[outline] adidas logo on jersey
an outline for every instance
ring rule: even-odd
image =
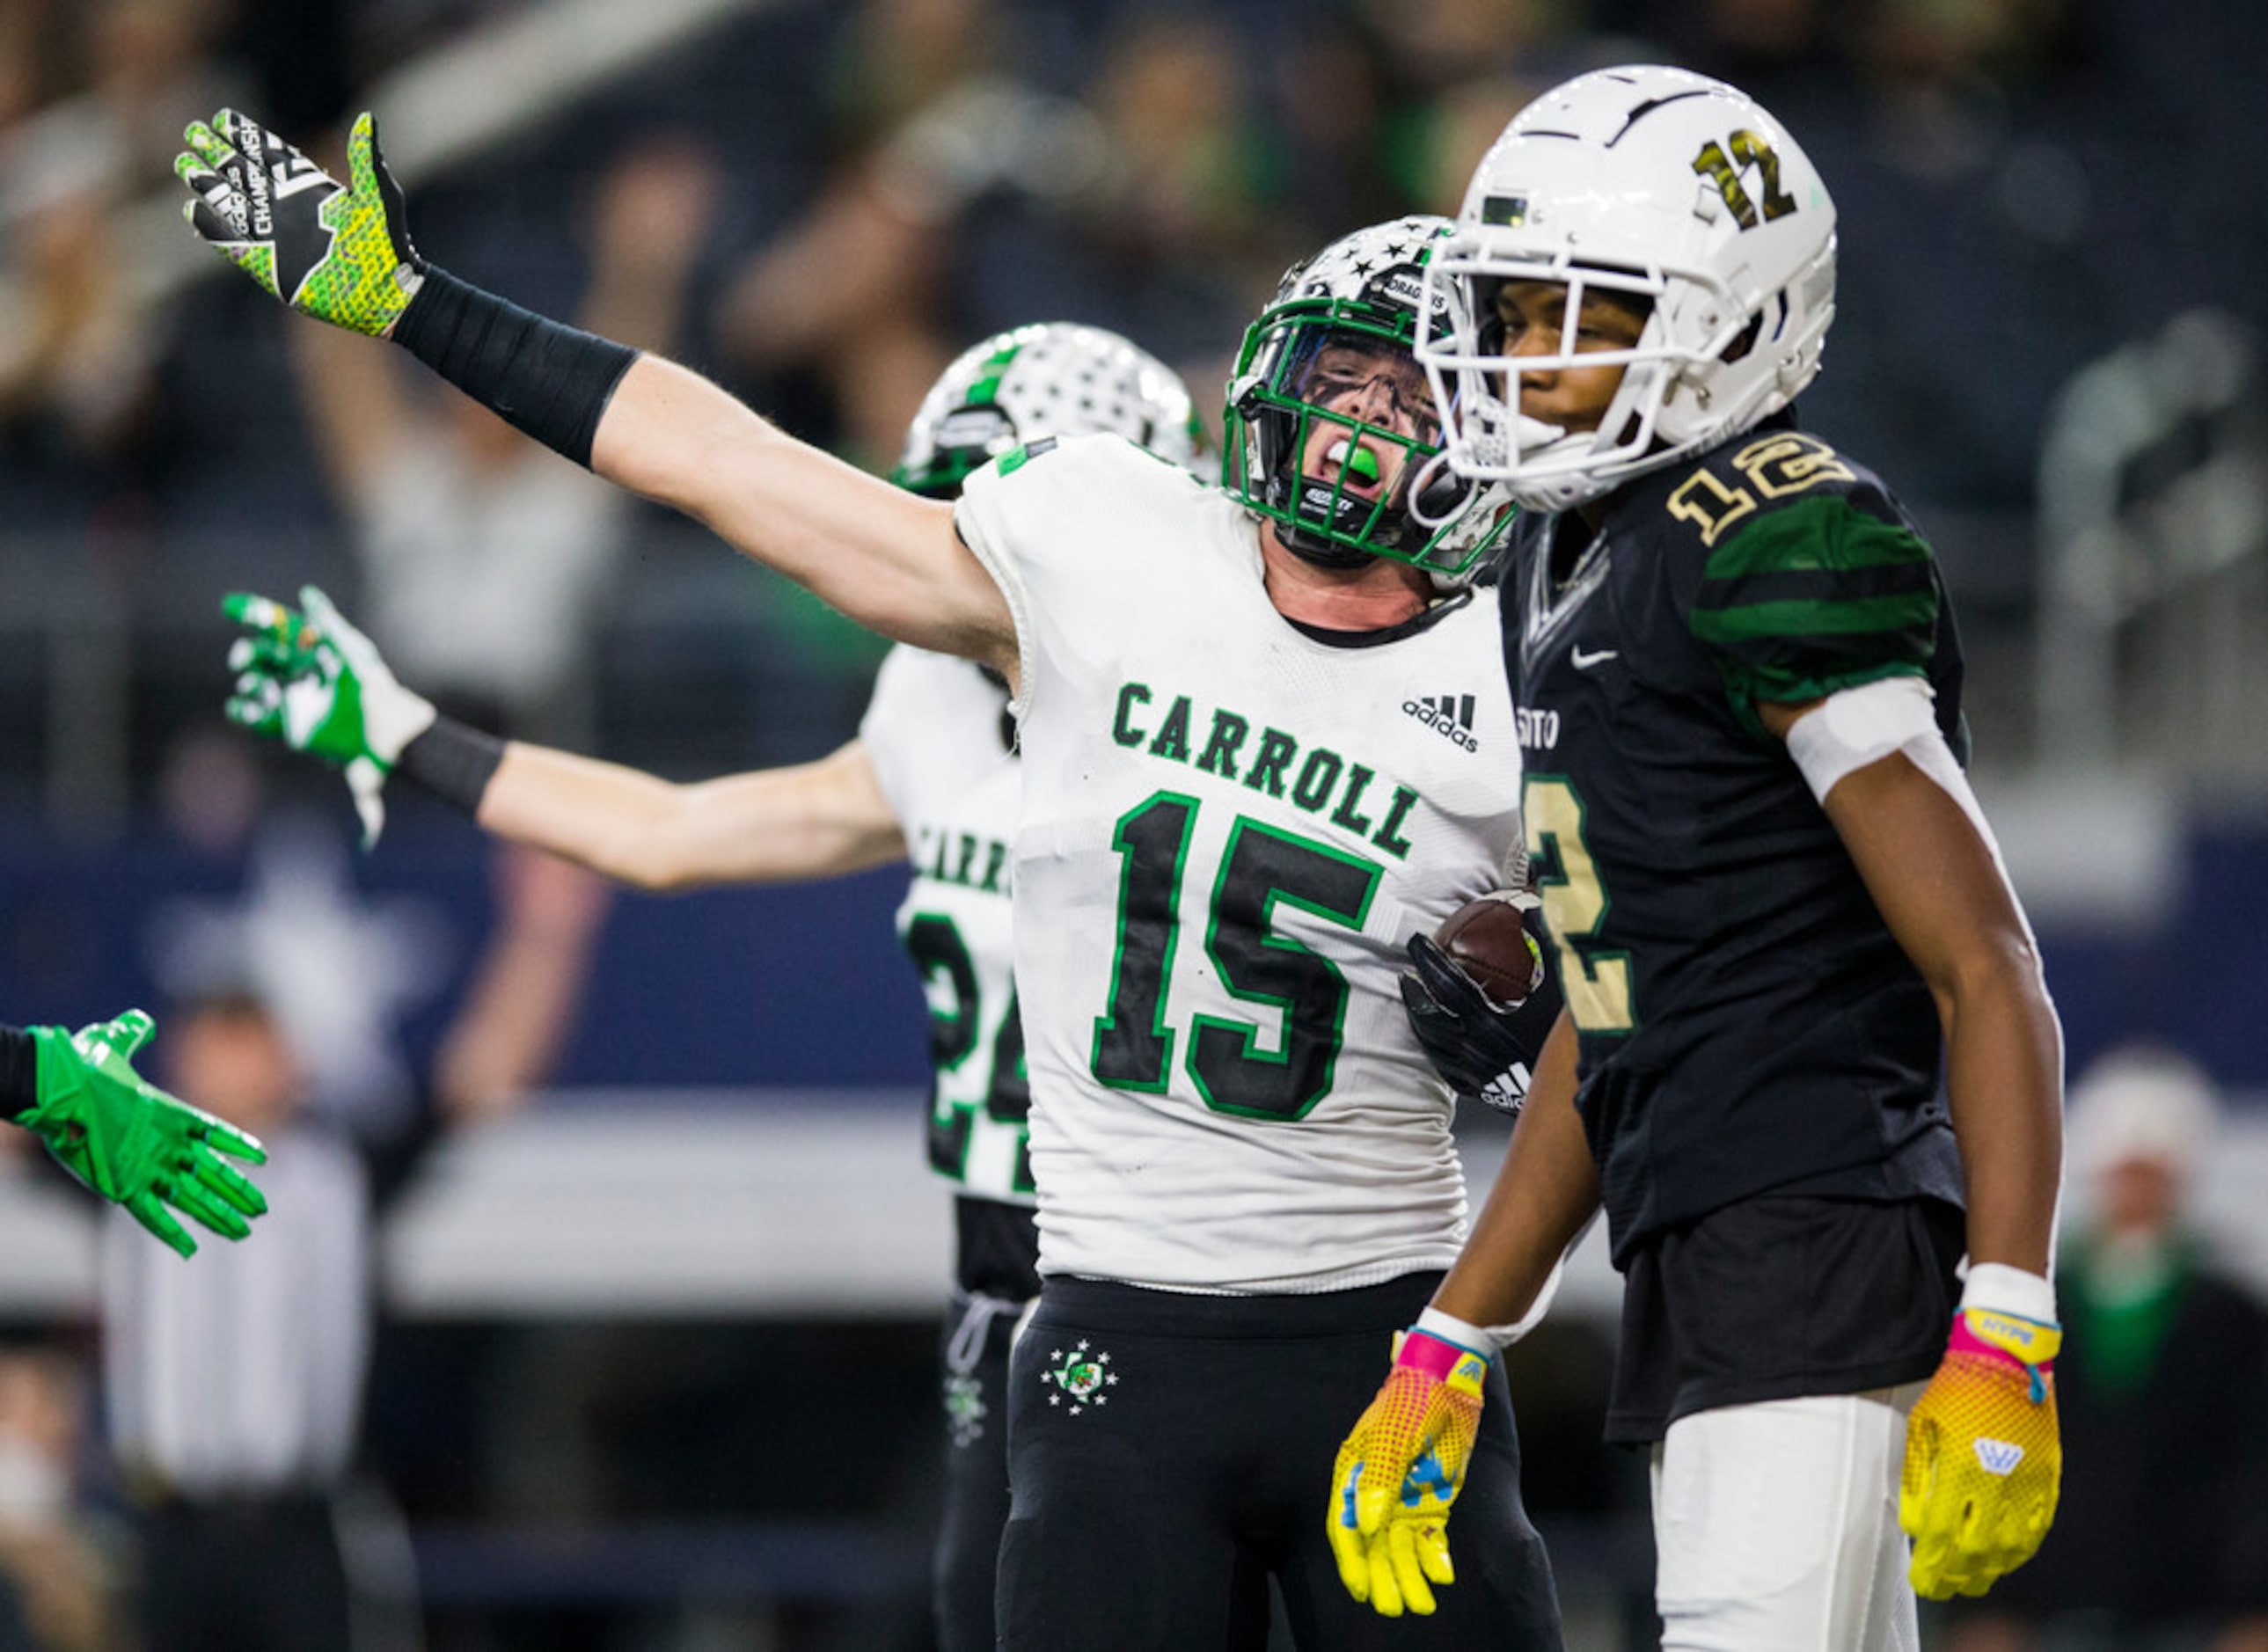
[[[1471,731],[1476,700],[1471,694],[1435,696],[1419,696],[1403,701],[1403,711],[1470,753],[1478,751],[1477,741]]]

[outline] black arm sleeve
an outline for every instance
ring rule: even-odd
[[[420,290],[396,323],[393,338],[448,381],[531,437],[587,468],[598,423],[616,386],[639,353],[625,346],[543,318],[429,266]]]
[[[27,1032],[11,1026],[0,1026],[0,1114],[11,1120],[37,1104],[37,1046]]]
[[[403,747],[396,767],[400,774],[469,815],[476,815],[483,795],[502,760],[506,742],[445,716],[437,717],[433,723]]]

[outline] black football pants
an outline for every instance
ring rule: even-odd
[[[1012,1503],[999,1562],[1001,1646],[1014,1651],[1242,1652],[1266,1645],[1269,1578],[1276,1578],[1297,1644],[1310,1652],[1408,1652],[1420,1648],[1556,1649],[1562,1645],[1557,1601],[1544,1548],[1521,1501],[1517,1433],[1501,1371],[1492,1372],[1473,1464],[1447,1525],[1457,1582],[1436,1590],[1437,1613],[1387,1620],[1347,1596],[1328,1545],[1326,1522],[1335,1455],[1388,1374],[1392,1333],[1414,1321],[1440,1278],[1428,1273],[1359,1290],[1303,1296],[1203,1297],[1081,1280],[1050,1280],[1011,1362],[1008,1431]]]

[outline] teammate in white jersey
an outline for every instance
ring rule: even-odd
[[[934,1565],[936,1626],[944,1652],[993,1645],[995,1564],[1008,1506],[1005,1417],[1008,1348],[1016,1318],[1040,1290],[1020,1030],[1012,974],[1009,857],[1022,791],[1005,683],[965,660],[902,645],[886,656],[858,737],[819,761],[688,785],[526,742],[502,743],[432,714],[415,694],[347,657],[358,648],[327,622],[259,598],[239,606],[255,628],[232,656],[242,674],[230,712],[257,731],[347,763],[372,759],[367,741],[334,726],[343,702],[401,701],[378,719],[427,724],[403,749],[400,766],[499,835],[541,847],[640,888],[663,890],[821,878],[906,861],[913,874],[896,922],[928,992],[933,1077],[928,1149],[932,1167],[955,1186],[955,1296],[944,1336],[943,1398],[948,1444],[946,1508]],[[1107,430],[1183,466],[1197,463],[1202,439],[1187,389],[1174,371],[1114,332],[1050,322],[998,334],[961,355],[931,389],[909,429],[894,481],[927,497],[954,499],[970,473],[1023,442]]]
[[[1501,524],[1500,496],[1460,484],[1439,463],[1438,418],[1412,356],[1422,266],[1442,222],[1410,219],[1357,233],[1295,270],[1248,337],[1232,394],[1230,489],[1211,490],[1114,437],[1025,444],[972,478],[957,510],[887,488],[786,435],[690,371],[535,318],[427,264],[410,244],[367,116],[352,130],[348,187],[252,122],[230,113],[192,127],[180,167],[195,229],[267,290],[322,320],[395,341],[525,430],[622,485],[681,509],[884,635],[988,664],[1009,681],[1021,722],[1026,794],[1014,856],[1017,975],[1025,1000],[1045,1289],[1012,1370],[1010,1524],[1001,1558],[1002,1645],[1257,1646],[1272,1575],[1302,1645],[1557,1646],[1558,1617],[1542,1546],[1521,1505],[1508,1405],[1487,1407],[1462,1503],[1455,1597],[1426,1623],[1387,1626],[1346,1597],[1311,1511],[1317,1458],[1373,1385],[1377,1348],[1423,1304],[1463,1230],[1463,1194],[1447,1127],[1453,1101],[1403,1021],[1395,981],[1403,943],[1507,877],[1519,854],[1512,709],[1491,623],[1452,583],[1484,558]],[[1422,1502],[1463,1463],[1420,1465],[1409,1495]],[[1463,1378],[1501,1387],[1501,1375],[1476,1358]]]

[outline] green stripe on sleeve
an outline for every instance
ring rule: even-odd
[[[1822,700],[1836,693],[1895,677],[1913,677],[1927,682],[1927,672],[1919,662],[1879,663],[1845,671],[1808,675],[1785,672],[1749,670],[1729,661],[1722,671],[1726,694],[1738,721],[1750,734],[1761,738],[1768,736],[1756,708],[1761,703],[1803,704]]]
[[[1793,637],[1862,634],[1918,628],[1926,633],[1936,621],[1939,604],[1933,589],[1904,594],[1842,600],[1794,600],[1764,602],[1719,610],[1695,609],[1690,616],[1693,635],[1705,643],[1726,644],[1763,637]]]
[[[1903,524],[1866,514],[1838,495],[1805,498],[1763,516],[1741,530],[1711,554],[1704,569],[1704,581],[1737,579],[1761,575],[1852,569],[1929,562],[1932,553],[1926,542]]]

